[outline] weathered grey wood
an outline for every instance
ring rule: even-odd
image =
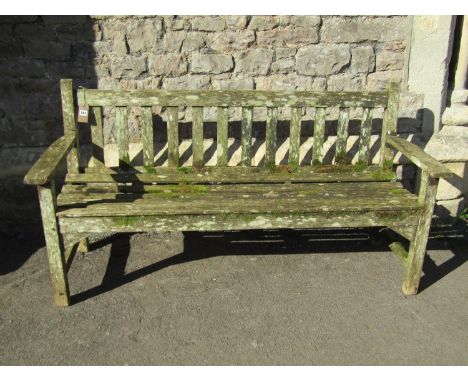
[[[288,168],[279,167],[272,170],[262,167],[210,167],[197,171],[191,168],[187,168],[187,172],[173,168],[157,167],[150,173],[120,173],[112,169],[103,170],[95,168],[88,168],[86,174],[68,174],[65,182],[74,183],[81,183],[86,182],[99,183],[134,182],[167,184],[182,183],[251,183],[268,182],[272,183],[297,182],[346,182],[391,181],[396,179],[395,173],[390,171],[382,171],[379,166],[370,166],[363,170],[354,165],[336,169],[332,166],[323,166],[319,167],[301,166],[290,173]]]
[[[126,168],[130,165],[129,150],[128,121],[128,112],[127,107],[116,107],[116,115],[117,143],[119,159],[119,167]]]
[[[268,167],[274,166],[276,162],[275,160],[276,152],[277,128],[277,120],[278,112],[277,108],[273,107],[268,107],[267,110],[266,123],[265,152],[265,156],[264,165]]]
[[[217,91],[209,90],[176,90],[172,91],[158,90],[112,90],[78,89],[78,101],[83,99],[85,94],[87,103],[91,106],[151,106],[155,105],[166,106],[235,107],[277,107],[281,106],[300,107],[382,107],[387,105],[388,92],[338,92],[282,91],[274,92],[270,91],[248,90]]]
[[[192,124],[193,128],[192,135],[193,167],[199,167],[203,166],[203,107],[192,107]]]
[[[373,205],[385,209],[391,209],[395,206],[390,205],[381,207],[381,200],[385,198],[397,205],[403,204],[417,206],[416,196],[402,188],[401,184],[397,182],[362,182],[360,183],[345,183],[311,184],[303,183],[281,184],[257,184],[193,185],[188,184],[180,185],[146,185],[142,187],[127,185],[75,186],[66,185],[58,198],[57,203],[59,207],[81,206],[87,203],[100,201],[104,203],[116,200],[123,202],[135,202],[135,204],[158,203],[158,208],[163,208],[167,202],[172,206],[179,198],[185,204],[207,200],[222,204],[226,204],[231,198],[238,199],[240,194],[246,200],[270,198],[275,199],[297,199],[302,204],[303,198],[312,197],[317,199],[313,203],[319,203],[318,199],[325,199],[320,202],[324,206],[336,199],[337,205],[331,208],[348,208],[342,206],[344,201],[354,198],[359,200],[363,198],[370,198]],[[191,205],[184,212],[190,213]]]
[[[217,110],[217,166],[227,166],[228,162],[228,107],[218,107]]]
[[[290,136],[289,147],[289,156],[288,163],[291,165],[299,165],[300,136],[302,111],[302,108],[298,107],[292,107],[291,110]]]
[[[326,108],[316,108],[316,111],[314,125],[314,134],[313,149],[312,164],[316,165],[318,164],[322,164],[323,160],[323,146],[324,140],[325,126]]]
[[[171,107],[173,106],[167,108],[167,125],[168,147],[168,163],[170,167],[179,167],[179,146],[178,123],[178,107]]]
[[[251,166],[252,154],[252,149],[251,145],[252,137],[252,121],[253,111],[252,107],[243,107],[242,110],[241,138],[241,164],[244,166]]]
[[[366,108],[363,110],[363,114],[361,124],[359,144],[359,163],[367,166],[369,163],[369,147],[372,128],[372,115],[373,109]]]
[[[61,198],[74,194],[83,195],[96,195],[97,198],[102,194],[119,194],[121,198],[122,195],[129,194],[131,198],[134,194],[147,194],[161,196],[158,194],[176,192],[185,187],[191,188],[192,184],[145,184],[131,183],[127,184],[111,183],[102,183],[89,185],[79,184],[64,184],[58,198],[59,206]],[[311,186],[307,183],[263,183],[245,184],[240,183],[236,184],[213,184],[201,188],[206,193],[216,193],[235,192],[242,194],[256,192],[262,192],[266,193],[272,191],[276,192],[298,191],[311,191]],[[348,183],[335,182],[326,185],[327,188],[333,188],[337,190],[344,185],[348,190],[350,186],[353,191],[360,192],[360,190],[368,188],[370,183],[375,192],[376,187],[383,192],[387,193],[392,192],[404,195],[414,195],[404,189],[401,183],[397,182],[380,182],[378,187],[373,184],[376,182],[351,182],[348,188]]]
[[[347,152],[348,127],[349,121],[349,108],[340,108],[337,131],[336,151],[335,158],[335,162],[339,164],[343,164],[348,163]]]
[[[432,177],[436,178],[445,177],[450,177],[454,175],[454,173],[430,155],[417,146],[397,136],[387,136],[387,145],[396,149],[402,153],[407,158],[413,163],[426,172]]]
[[[439,180],[430,176],[427,171],[422,171],[419,195],[419,202],[422,206],[422,210],[420,213],[416,231],[413,239],[410,244],[402,289],[405,295],[412,295],[416,294],[419,286],[420,279],[430,228],[436,197],[438,184]]]
[[[52,180],[60,164],[74,146],[76,136],[70,135],[68,136],[64,136],[58,139],[51,145],[45,151],[35,163],[25,176],[24,183],[31,185],[40,185],[45,184]]]
[[[208,191],[209,186],[195,186],[185,185],[163,190],[131,195],[99,194],[96,199],[92,194],[82,194],[78,193],[66,195],[60,198],[61,210],[57,216],[112,216],[157,215],[219,214],[240,213],[310,213],[321,214],[370,211],[380,211],[398,222],[404,211],[408,211],[412,215],[421,208],[417,201],[417,197],[402,189],[395,193],[388,189],[385,183],[374,182],[366,183],[366,187],[355,188],[353,183],[346,183],[337,188],[335,184],[309,184],[309,189],[305,190],[302,186],[296,189],[292,184],[288,191],[271,185],[271,191],[255,190],[255,185],[251,185],[250,192],[241,193],[232,191],[228,187],[223,191],[212,192]],[[117,209],[115,204],[116,198],[119,202]],[[101,198],[99,203],[93,202]],[[349,203],[350,198],[354,203]]]
[[[61,79],[60,84],[62,107],[62,111],[64,127],[64,135],[75,137],[74,146],[67,155],[67,168],[69,173],[79,173],[79,153],[78,149],[79,145],[77,133],[73,97],[73,85],[71,79]]]
[[[148,166],[150,167],[154,166],[154,148],[153,125],[153,117],[151,107],[144,107],[141,122],[141,133],[143,156],[143,160],[144,166]]]
[[[94,120],[91,126],[92,155],[92,159],[90,163],[91,167],[104,166],[104,151],[103,132],[102,107],[92,107],[91,110]]]
[[[390,242],[389,246],[392,251],[401,263],[406,267],[408,253],[404,247],[400,242],[396,241],[391,243]]]
[[[232,214],[200,215],[154,216],[101,217],[59,217],[61,229],[65,232],[84,232],[88,233],[101,232],[156,232],[179,231],[209,231],[255,229],[273,229],[284,228],[305,229],[331,227],[363,227],[384,226],[394,222],[394,218],[390,219],[373,211],[364,211],[360,213],[320,215],[320,219],[315,214],[284,214],[280,213],[270,214]],[[415,220],[413,216],[405,216],[401,221],[403,225],[412,225]]]
[[[393,151],[386,143],[388,135],[395,135],[397,131],[398,114],[400,95],[400,83],[389,83],[388,88],[388,104],[383,116],[383,120],[381,138],[381,146],[380,167],[391,168],[393,164],[393,159],[394,155]]]
[[[54,300],[57,305],[64,306],[69,305],[69,290],[67,277],[65,267],[64,255],[61,248],[59,232],[57,224],[57,220],[55,214],[55,187],[54,182],[50,182],[48,185],[38,186],[38,192],[41,211],[44,234],[46,242],[48,257],[54,295]]]

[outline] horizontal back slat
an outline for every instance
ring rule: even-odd
[[[123,90],[119,91],[88,89],[78,89],[78,104],[86,104],[90,106],[183,106],[218,107],[223,106],[240,107],[244,106],[251,107],[278,107],[282,106],[299,107],[379,107],[386,106],[388,97],[387,92],[313,92],[303,91],[293,92],[247,91],[180,90],[176,91],[152,90]]]

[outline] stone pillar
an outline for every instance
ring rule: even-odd
[[[448,68],[450,62],[455,22],[455,16],[414,16],[413,19],[411,45],[408,62],[408,90],[415,93],[424,94],[425,99],[422,119],[422,132],[424,136],[429,137],[440,129],[442,113],[446,105],[446,101],[448,74]]]
[[[454,219],[459,215],[464,206],[466,197],[468,193],[468,93],[466,86],[468,67],[468,19],[465,15],[463,26],[454,87],[451,97],[451,106],[445,109],[442,118],[443,128],[431,138],[425,150],[444,163],[457,175],[449,180],[441,180],[437,196],[436,214],[442,219]]]

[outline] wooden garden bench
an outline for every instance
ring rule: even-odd
[[[67,273],[77,246],[85,247],[87,237],[93,233],[114,232],[185,231],[341,227],[388,227],[410,241],[409,250],[397,242],[390,246],[404,264],[403,293],[409,295],[417,293],[439,178],[451,175],[450,171],[418,147],[396,136],[400,85],[392,83],[384,92],[276,92],[254,91],[188,91],[138,90],[122,91],[77,89],[77,104],[89,106],[93,153],[90,167],[79,167],[79,147],[72,80],[61,80],[64,134],[47,149],[26,175],[25,184],[37,185],[56,305],[68,305],[70,300]],[[115,107],[115,126],[119,160],[119,167],[105,167],[103,152],[103,107]],[[179,158],[178,107],[192,108],[192,167],[180,167]],[[155,166],[152,106],[164,106],[167,117],[167,166]],[[392,167],[396,149],[422,170],[419,193],[415,195],[403,188]],[[203,107],[217,107],[216,167],[203,164]],[[228,111],[229,107],[242,107],[240,166],[228,166]],[[265,155],[262,166],[252,166],[252,112],[255,107],[266,108]],[[142,107],[141,134],[143,158],[142,166],[133,166],[129,159],[128,113],[132,107]],[[312,159],[308,165],[299,165],[301,119],[304,106],[315,108]],[[291,107],[288,165],[276,165],[278,107]],[[339,107],[334,165],[322,165],[326,114],[329,107]],[[363,107],[359,140],[358,165],[350,165],[346,150],[350,109]],[[371,134],[373,109],[384,108],[380,145],[380,165],[369,165],[369,145]],[[67,172],[61,192],[56,193],[54,179],[63,160],[67,162]]]

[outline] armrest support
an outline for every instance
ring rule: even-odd
[[[399,137],[392,135],[388,135],[386,138],[386,144],[391,147],[399,151],[413,163],[426,172],[433,178],[450,177],[455,174],[430,155],[425,152],[419,147]]]
[[[61,162],[71,150],[75,143],[75,135],[66,135],[58,139],[48,147],[28,172],[24,179],[24,184],[35,185],[43,185],[49,182],[53,177]]]

